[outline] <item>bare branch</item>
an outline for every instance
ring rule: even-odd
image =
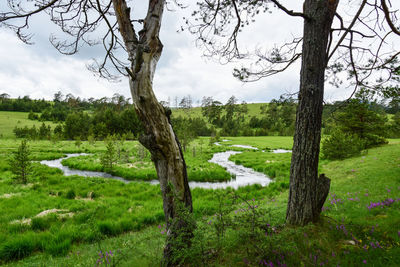
[[[311,18],[304,14],[305,13],[297,12],[292,11],[294,10],[289,10],[284,6],[276,0],[269,0],[273,3],[280,9],[290,16],[294,16],[301,17],[306,20],[311,20]]]
[[[27,18],[33,15],[41,12],[47,9],[52,6],[60,0],[52,0],[52,1],[42,6],[37,9],[27,13],[23,14],[21,14],[17,12],[11,12],[0,14],[0,22],[6,22],[4,21],[20,18]]]
[[[386,21],[391,29],[395,34],[400,35],[400,32],[398,28],[396,28],[390,16],[390,12],[385,0],[381,0],[382,9],[383,9],[385,16]]]
[[[334,54],[337,49],[341,44],[347,35],[353,27],[358,19],[367,2],[367,0],[363,0],[363,1],[360,6],[360,7],[357,12],[349,26],[346,29],[342,36],[336,44],[336,46],[330,52],[328,49],[327,53],[328,57],[327,62],[329,62],[329,61]],[[340,18],[342,17],[336,16]]]

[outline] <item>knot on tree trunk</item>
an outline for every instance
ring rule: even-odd
[[[317,180],[317,194],[316,198],[317,202],[317,208],[318,214],[320,213],[327,197],[330,189],[330,182],[331,180],[323,174],[320,174],[319,178]]]

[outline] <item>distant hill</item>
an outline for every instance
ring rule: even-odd
[[[192,108],[187,109],[179,108],[172,108],[172,116],[175,117],[180,117],[178,116],[187,117],[199,117],[205,119],[201,112],[201,107],[194,107]],[[252,116],[261,117],[260,114],[260,107],[264,105],[268,105],[268,103],[248,103],[247,105],[248,109],[248,113],[245,117],[246,120],[249,120]],[[225,114],[224,110],[223,112],[223,116]]]
[[[5,138],[15,138],[15,136],[13,132],[13,130],[16,126],[20,128],[27,126],[31,128],[34,124],[38,129],[42,123],[42,122],[35,120],[29,120],[28,117],[29,112],[16,112],[4,111],[0,111],[0,137]],[[54,128],[57,124],[47,121],[45,123],[46,125],[50,125],[53,130]]]

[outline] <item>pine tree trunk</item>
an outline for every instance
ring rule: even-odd
[[[318,168],[320,144],[323,102],[325,69],[327,64],[327,46],[331,27],[333,19],[339,0],[304,0],[304,13],[310,19],[305,19],[304,24],[304,29],[302,59],[301,76],[298,107],[296,117],[296,124],[290,174],[290,187],[289,198],[286,217],[286,222],[291,225],[304,225],[310,222],[318,221],[322,206],[326,198],[329,191],[330,180],[324,176],[318,179]]]
[[[188,183],[186,167],[181,147],[169,121],[169,114],[157,100],[154,94],[152,86],[155,69],[163,48],[162,44],[159,38],[159,33],[165,0],[149,0],[149,6],[147,15],[145,19],[143,28],[137,37],[130,19],[130,10],[127,6],[125,0],[112,0],[119,25],[119,29],[125,43],[132,66],[126,69],[130,76],[130,87],[134,105],[139,118],[143,125],[145,133],[138,140],[150,151],[152,160],[155,165],[162,193],[164,213],[167,224],[167,242],[164,252],[164,264],[172,267],[177,259],[173,259],[172,251],[179,250],[176,240],[179,235],[187,239],[183,241],[189,244],[193,226],[188,224],[183,216],[182,207],[188,212],[192,212],[192,201],[190,189]]]

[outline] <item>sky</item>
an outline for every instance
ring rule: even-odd
[[[131,97],[127,78],[123,78],[117,83],[98,78],[85,67],[92,62],[92,58],[101,58],[104,53],[101,47],[82,48],[78,54],[71,56],[60,55],[51,45],[48,39],[50,34],[59,32],[56,27],[49,22],[45,14],[36,16],[31,22],[29,31],[34,34],[32,39],[34,45],[27,45],[23,43],[8,29],[0,28],[0,93],[6,93],[13,97],[28,95],[32,98],[36,99],[40,98],[53,99],[54,94],[60,90],[65,96],[70,93],[81,98],[93,98],[110,97],[116,93]],[[238,61],[223,66],[215,60],[203,56],[203,51],[195,45],[195,37],[186,31],[177,33],[183,23],[182,17],[189,15],[188,9],[174,11],[165,10],[160,36],[164,49],[155,74],[153,88],[159,101],[165,101],[190,95],[195,104],[199,104],[203,96],[210,96],[224,103],[233,95],[240,101],[245,101],[249,103],[262,102],[268,102],[274,98],[278,98],[281,94],[297,92],[299,85],[300,61],[283,73],[254,82],[244,83],[233,77],[232,72],[234,67],[240,67],[243,62]],[[302,19],[289,17],[277,9],[272,9],[272,12],[258,17],[255,23],[246,28],[240,36],[241,46],[250,50],[256,47],[271,48],[285,41],[289,41],[294,36],[302,36]],[[324,98],[328,101],[345,99],[352,93],[350,88],[337,88],[327,85]],[[133,18],[143,18],[146,7],[145,1],[131,1]],[[290,3],[290,7],[301,12],[301,1],[284,0],[283,4]],[[186,1],[192,4],[196,1]],[[4,8],[4,2],[0,6]]]

